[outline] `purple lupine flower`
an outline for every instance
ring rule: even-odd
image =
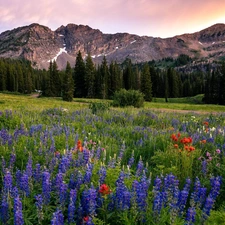
[[[219,194],[221,186],[222,178],[219,176],[215,177],[212,177],[210,180],[211,185],[211,189],[209,194],[211,198],[215,200]]]
[[[84,183],[87,184],[91,182],[92,172],[93,168],[93,164],[89,164],[91,163],[87,164],[87,168],[84,175]]]
[[[96,189],[92,186],[87,190],[84,190],[82,194],[82,198],[81,203],[82,201],[82,207],[84,215],[86,214],[87,215],[93,215],[94,217],[95,213],[97,204],[97,193]]]
[[[63,156],[59,165],[59,171],[63,173],[67,173],[65,172],[69,169],[71,161],[69,157],[65,156]]]
[[[160,215],[163,203],[163,192],[162,194],[160,190],[161,190],[162,180],[158,177],[156,177],[155,181],[154,179],[153,192],[153,197],[154,195],[153,204],[153,208],[152,208],[155,219],[156,218]]]
[[[122,159],[125,149],[125,143],[124,141],[120,149],[118,157],[118,161],[119,163]]]
[[[10,170],[12,170],[15,162],[16,160],[16,154],[14,152],[10,154],[10,159],[9,166]]]
[[[14,225],[23,225],[24,223],[22,211],[22,203],[18,195],[14,200],[14,205],[13,209],[14,213]]]
[[[134,151],[132,151],[132,154],[130,159],[129,160],[128,165],[130,169],[132,165],[133,165],[134,161]]]
[[[7,170],[4,176],[3,181],[3,188],[4,192],[9,193],[7,192],[11,192],[13,186],[13,182],[12,184],[13,179],[11,174],[9,170]]]
[[[202,172],[205,177],[207,173],[207,161],[205,158],[202,162]]]
[[[83,184],[83,177],[81,172],[79,170],[76,177],[76,179],[75,186],[77,190],[79,190],[81,185]]]
[[[36,200],[35,204],[38,210],[41,210],[43,206],[43,199],[41,194],[39,194],[35,196],[35,200]]]
[[[25,173],[24,173],[21,178],[20,181],[20,189],[25,192],[26,196],[28,196],[30,192],[29,183],[29,178],[27,174]]]
[[[1,201],[0,210],[0,218],[3,223],[3,224],[7,224],[7,222],[9,219],[9,204],[7,200],[7,193],[5,196],[4,194]]]
[[[206,199],[204,206],[202,210],[202,216],[201,218],[203,222],[202,224],[204,224],[204,221],[209,217],[211,209],[212,209],[214,203],[214,199],[210,196]]]
[[[116,155],[115,153],[113,159],[110,155],[110,159],[108,163],[108,167],[111,168],[115,168],[116,160]]]
[[[64,225],[64,217],[61,211],[62,210],[57,210],[54,214],[53,212],[53,217],[51,221],[51,225]]]
[[[83,151],[83,158],[84,162],[83,162],[85,165],[88,164],[90,156],[90,151],[88,149],[84,148]]]
[[[107,173],[106,169],[104,165],[102,165],[98,172],[99,176],[99,183],[100,185],[104,183],[106,177],[106,173]]]
[[[125,175],[123,171],[122,170],[116,182],[115,202],[116,208],[122,210],[126,210],[130,208],[131,200],[131,193],[129,192],[127,187],[125,186],[124,181]]]
[[[36,164],[36,167],[33,171],[34,180],[37,184],[38,183],[41,181],[41,165],[40,164]]]
[[[26,173],[30,179],[32,176],[32,158],[30,154],[26,167]]]
[[[183,190],[179,192],[179,198],[178,196],[177,206],[179,213],[180,216],[182,216],[184,212],[184,211],[187,201],[189,193],[186,189],[183,189]]]
[[[65,203],[67,199],[67,193],[68,185],[64,183],[62,183],[60,187],[59,197],[60,203],[62,206],[66,204]]]
[[[201,185],[200,181],[198,177],[196,177],[194,185],[194,189],[192,193],[191,192],[190,204],[192,208],[198,205],[199,204],[199,200],[200,192],[199,193],[201,186]]]
[[[144,168],[144,165],[141,157],[140,157],[137,167],[136,173],[136,177],[139,177],[141,174]]]
[[[76,207],[75,209],[76,203],[77,191],[75,189],[71,189],[70,192],[70,200],[68,208],[68,222],[69,224],[75,222],[74,217],[75,217],[75,213]]]
[[[96,151],[95,157],[97,161],[98,160],[99,160],[101,156],[101,151],[102,153],[101,147],[98,147]]]
[[[41,223],[41,222],[43,219],[43,210],[42,212],[43,204],[43,199],[41,194],[39,194],[35,196],[35,200],[36,200],[35,204],[37,209],[37,214],[39,223]]]
[[[42,191],[44,202],[44,203],[48,204],[46,203],[49,203],[50,199],[51,185],[50,177],[50,173],[46,171],[42,173]]]
[[[185,225],[194,225],[196,213],[196,209],[193,207],[189,207],[186,215],[185,222],[186,220]]]
[[[55,190],[59,193],[60,188],[63,182],[63,173],[59,172],[56,176],[54,183],[55,187]]]
[[[23,175],[21,171],[17,169],[15,176],[16,178],[16,183],[19,188],[20,186],[20,182],[22,175]]]
[[[69,182],[68,187],[70,189],[75,189],[76,186],[74,185],[76,185],[75,182],[74,174],[72,174],[71,173]]]

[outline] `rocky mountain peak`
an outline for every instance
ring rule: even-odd
[[[203,59],[210,60],[216,60],[225,56],[225,24],[217,24],[198,32],[191,34],[185,34],[169,38],[156,38],[144,36],[140,36],[126,33],[106,34],[97,29],[93,29],[86,25],[69,24],[65,26],[60,27],[54,31],[47,27],[36,23],[30,24],[32,25],[17,28],[0,34],[0,57],[23,58],[30,60],[36,68],[48,68],[50,60],[56,60],[60,70],[65,67],[67,61],[74,65],[77,52],[80,50],[84,59],[89,53],[95,63],[100,63],[105,55],[108,62],[115,60],[119,63],[124,61],[126,58],[130,58],[134,63],[160,59],[168,57],[177,57],[181,54],[185,54],[197,60]]]

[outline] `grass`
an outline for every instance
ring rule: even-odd
[[[46,97],[36,98],[32,97],[32,95],[21,95],[4,93],[0,93],[0,110],[8,109],[12,109],[12,110],[25,108],[26,110],[33,111],[41,111],[48,108],[58,108],[77,109],[88,108],[89,103],[98,102],[106,102],[111,103],[111,100],[90,99],[74,98],[72,103],[68,102],[64,102],[61,98],[44,98]],[[208,113],[221,112],[225,112],[225,106],[218,105],[202,104],[201,101],[203,95],[198,95],[193,97],[179,98],[169,98],[167,103],[164,98],[153,98],[153,102],[145,102],[144,108],[147,109],[152,109],[152,110],[156,109],[182,110],[195,111]],[[132,107],[128,107],[128,110],[131,110]]]

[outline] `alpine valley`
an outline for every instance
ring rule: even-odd
[[[97,29],[93,29],[89,26],[70,24],[60,27],[54,31],[47,27],[35,23],[28,26],[19,27],[12,30],[6,31],[0,34],[0,57],[20,59],[20,58],[30,60],[35,68],[41,69],[48,68],[50,60],[56,60],[59,69],[65,68],[67,61],[74,65],[78,51],[80,51],[84,59],[89,53],[95,63],[100,63],[105,55],[108,62],[115,60],[119,63],[123,62],[126,58],[130,58],[133,63],[139,63],[154,60],[158,60],[169,57],[176,58],[182,54],[188,55],[196,62],[204,61],[211,62],[223,59],[225,55],[225,24],[216,24],[210,27],[195,33],[179,35],[169,38],[142,36],[127,33],[105,34]]]

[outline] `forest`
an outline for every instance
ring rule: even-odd
[[[180,55],[177,59],[167,58],[160,61],[152,61],[140,64],[134,64],[128,57],[121,65],[115,61],[108,63],[105,56],[100,64],[96,65],[89,54],[84,60],[79,51],[73,66],[68,63],[65,70],[60,71],[55,61],[49,63],[49,68],[41,70],[34,69],[29,61],[0,58],[0,91],[16,92],[25,94],[29,94],[35,91],[40,91],[42,96],[51,97],[62,97],[63,100],[70,101],[74,98],[87,98],[112,99],[115,92],[123,88],[127,90],[138,90],[144,94],[145,101],[151,102],[154,98],[174,98],[194,96],[200,94],[204,94],[203,103],[210,104],[216,104],[225,105],[225,89],[223,88],[225,84],[225,65],[222,61],[217,67],[211,67],[208,64],[206,71],[199,70],[188,71],[176,69],[191,62],[191,58],[185,55]],[[162,62],[168,63],[162,67]]]

